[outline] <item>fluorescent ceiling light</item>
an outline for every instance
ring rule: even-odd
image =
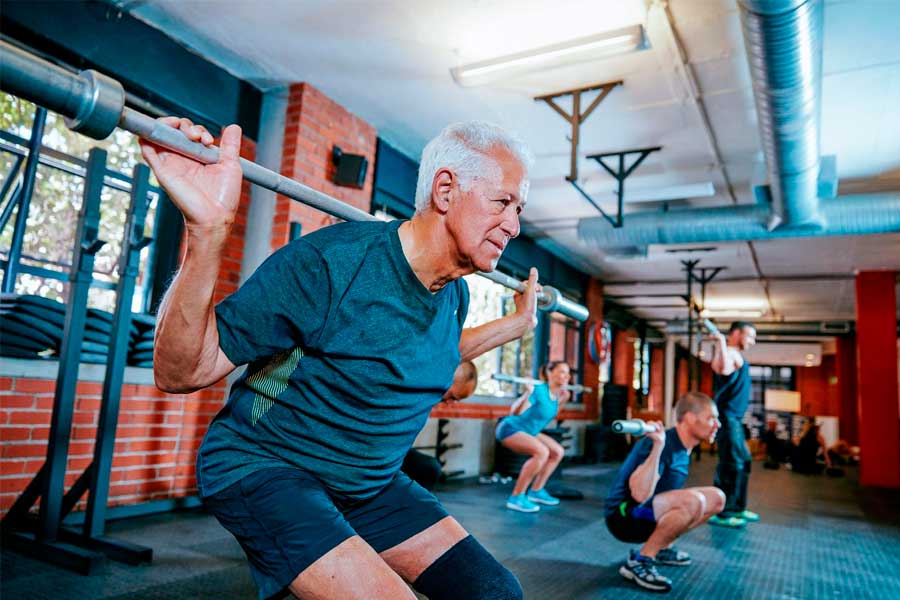
[[[715,190],[713,182],[698,183],[668,186],[664,187],[638,189],[626,191],[623,199],[624,203],[639,203],[662,202],[705,197],[711,197],[715,195]],[[604,204],[613,204],[618,202],[614,191],[610,192],[603,192],[592,193],[597,201]]]
[[[764,314],[763,310],[757,309],[706,309],[701,312],[701,316],[706,317],[735,317],[756,318],[760,317]]]
[[[642,24],[628,27],[568,41],[450,69],[455,82],[463,86],[473,86],[529,72],[645,49],[649,47]]]
[[[749,310],[753,309],[761,311],[767,309],[767,303],[765,299],[757,297],[715,297],[713,298],[707,298],[704,303],[704,307],[712,311],[721,311],[733,309],[736,310]]]

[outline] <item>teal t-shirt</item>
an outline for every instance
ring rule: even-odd
[[[201,497],[212,495],[258,469],[288,465],[299,467],[314,475],[336,496],[351,500],[372,497],[391,480],[432,409],[450,385],[460,358],[458,345],[468,306],[468,288],[460,278],[433,294],[419,281],[403,254],[398,232],[401,221],[341,223],[307,235],[274,252],[237,292],[215,307],[221,349],[234,364],[249,364],[245,374],[233,385],[228,402],[213,421],[201,445],[198,458],[198,486]]]
[[[506,417],[504,421],[534,436],[541,432],[551,420],[556,417],[558,409],[558,398],[553,398],[548,385],[544,383],[535,386],[529,398],[530,406],[523,413]]]

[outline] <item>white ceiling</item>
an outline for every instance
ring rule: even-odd
[[[750,181],[761,156],[754,105],[735,0],[669,0],[671,23],[658,2],[638,0],[367,0],[324,2],[309,0],[261,0],[254,2],[159,0],[119,0],[120,5],[231,72],[266,89],[305,80],[376,127],[380,136],[412,157],[448,122],[474,118],[492,120],[517,132],[537,154],[528,209],[523,215],[525,231],[570,263],[606,281],[683,280],[682,258],[700,259],[699,267],[728,266],[707,289],[707,298],[742,298],[764,304],[765,319],[853,319],[855,309],[853,280],[784,281],[789,276],[850,275],[861,269],[900,269],[900,234],[713,244],[714,252],[692,254],[664,252],[674,247],[651,247],[647,260],[612,260],[578,240],[574,228],[577,218],[597,213],[564,179],[569,170],[569,124],[534,96],[622,78],[624,85],[613,90],[582,126],[580,155],[660,145],[664,150],[649,156],[627,181],[626,190],[639,191],[712,181],[716,192],[712,197],[676,201],[674,205],[732,205],[721,167],[726,168],[739,203],[751,203]],[[841,194],[900,190],[900,2],[896,0],[828,0],[825,11],[822,154],[836,154]],[[644,24],[651,49],[538,73],[483,87],[460,88],[449,75],[453,67],[635,24]],[[611,208],[616,183],[598,165],[581,158],[578,175],[584,187]],[[719,166],[675,45],[676,33],[682,41],[725,163]],[[606,286],[609,294],[684,292],[684,284]],[[648,318],[683,318],[685,310],[651,309],[637,311]]]

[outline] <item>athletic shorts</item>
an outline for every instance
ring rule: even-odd
[[[633,512],[636,507],[640,507],[644,510],[639,509],[638,513],[652,513],[652,498],[643,504],[639,504],[633,499],[629,498],[628,500],[621,502],[614,512],[607,515],[605,519],[608,528],[614,537],[621,541],[629,543],[643,543],[650,537],[657,525],[656,521],[649,518],[642,518],[634,516]]]
[[[360,501],[348,501],[332,496],[318,479],[298,468],[280,467],[260,470],[204,500],[205,505],[225,528],[234,535],[247,555],[260,600],[289,596],[287,586],[310,565],[349,538],[359,534],[377,553],[392,548],[445,518],[448,514],[435,497],[401,472],[373,498]]]
[[[495,431],[495,437],[497,441],[501,441],[516,433],[524,430],[512,424],[505,419],[501,419],[498,424]]]

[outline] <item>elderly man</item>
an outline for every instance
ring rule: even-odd
[[[659,592],[671,591],[671,580],[658,572],[657,564],[685,566],[691,562],[689,554],[677,550],[672,544],[682,534],[706,521],[721,510],[725,502],[725,495],[717,487],[697,487],[681,489],[687,477],[691,450],[702,441],[713,441],[719,426],[717,407],[708,396],[697,392],[689,392],[680,398],[675,407],[676,425],[665,431],[661,422],[655,422],[655,430],[635,444],[619,471],[604,504],[606,524],[611,533],[620,541],[643,544],[639,552],[633,551],[619,570],[621,575],[644,588]]]
[[[157,385],[168,392],[190,392],[217,382],[243,363],[249,367],[233,387],[227,404],[211,424],[198,455],[198,489],[207,506],[245,549],[261,598],[292,594],[303,599],[415,598],[407,583],[429,598],[522,598],[520,584],[427,492],[399,471],[402,460],[433,406],[451,384],[456,365],[526,333],[535,326],[536,271],[532,269],[525,293],[517,295],[515,314],[463,331],[469,297],[462,275],[494,269],[509,240],[519,234],[519,215],[525,203],[531,154],[520,142],[495,126],[474,122],[449,126],[423,150],[416,196],[417,213],[409,221],[342,223],[310,234],[276,251],[235,294],[213,307],[213,288],[240,196],[239,127],[230,125],[222,132],[219,163],[206,166],[144,142],[143,155],[184,217],[187,243],[184,262],[159,311],[154,365]],[[211,145],[212,135],[187,119],[167,119],[190,139]]]

